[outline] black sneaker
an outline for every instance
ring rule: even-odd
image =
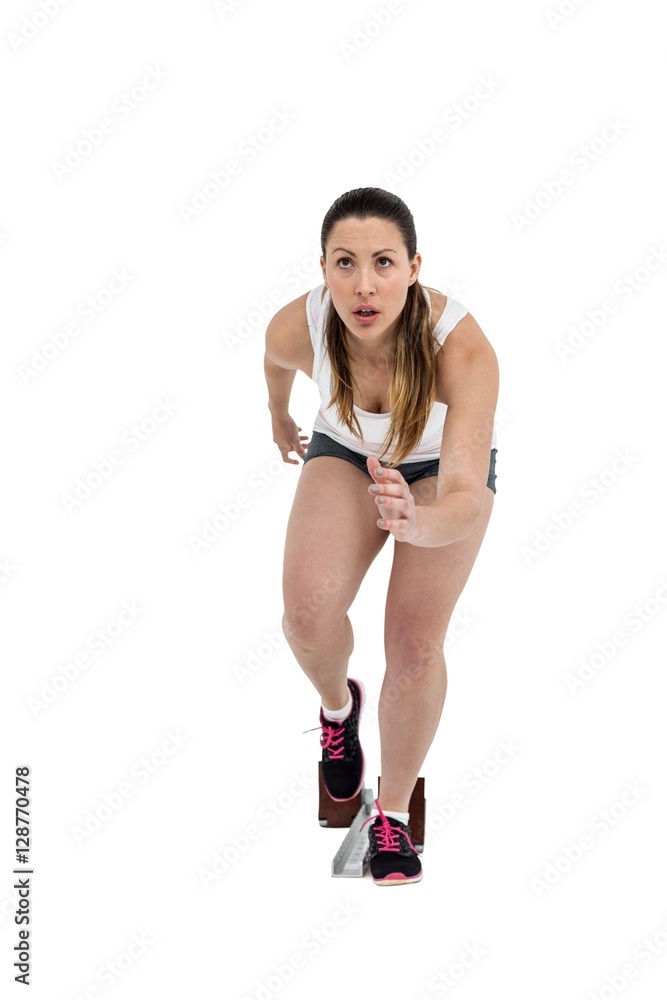
[[[411,839],[411,828],[394,817],[384,815],[377,798],[375,803],[380,815],[366,819],[362,825],[371,822],[369,829],[369,848],[368,853],[371,874],[375,885],[396,885],[417,882],[422,879],[422,865]]]
[[[340,722],[328,720],[320,708],[320,721],[322,732],[320,738],[320,744],[322,748],[322,776],[326,790],[331,798],[336,801],[345,801],[355,797],[362,787],[364,772],[364,757],[358,734],[359,722],[365,699],[365,687],[360,681],[349,678],[347,682],[352,695],[353,704],[349,716]]]

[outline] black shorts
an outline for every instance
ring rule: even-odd
[[[368,470],[365,456],[337,442],[324,433],[313,431],[311,439],[307,446],[307,453],[303,463],[316,456],[330,456],[339,457],[350,462],[368,474]],[[439,459],[401,463],[396,467],[409,485],[419,479],[438,475],[439,467]],[[495,469],[497,448],[491,448],[490,463],[487,485],[495,495],[496,491],[495,483],[496,479]]]

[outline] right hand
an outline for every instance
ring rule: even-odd
[[[283,461],[290,464],[299,464],[297,460],[288,457],[289,451],[294,451],[303,459],[307,455],[303,440],[307,439],[308,435],[298,433],[302,430],[289,415],[282,418],[272,418],[273,439],[280,451]]]

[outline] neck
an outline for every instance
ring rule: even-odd
[[[347,330],[347,346],[349,354],[352,360],[358,363],[381,367],[392,363],[394,355],[395,343],[394,330],[388,330],[372,343],[360,339],[354,334]]]

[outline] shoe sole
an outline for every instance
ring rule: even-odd
[[[349,801],[357,796],[363,786],[363,782],[365,771],[365,757],[359,741],[359,748],[362,760],[362,767],[359,785],[353,794],[344,798],[335,798],[326,788],[327,793],[332,801],[341,802]],[[365,702],[365,687],[362,681],[355,678],[347,678],[353,681],[358,685],[360,693],[358,721],[358,729],[360,729],[362,713]],[[326,781],[323,785],[326,787]]]
[[[417,875],[412,877],[408,877],[399,873],[394,873],[382,879],[373,879],[374,884],[381,886],[386,885],[402,885],[421,881],[424,872],[421,872]]]

